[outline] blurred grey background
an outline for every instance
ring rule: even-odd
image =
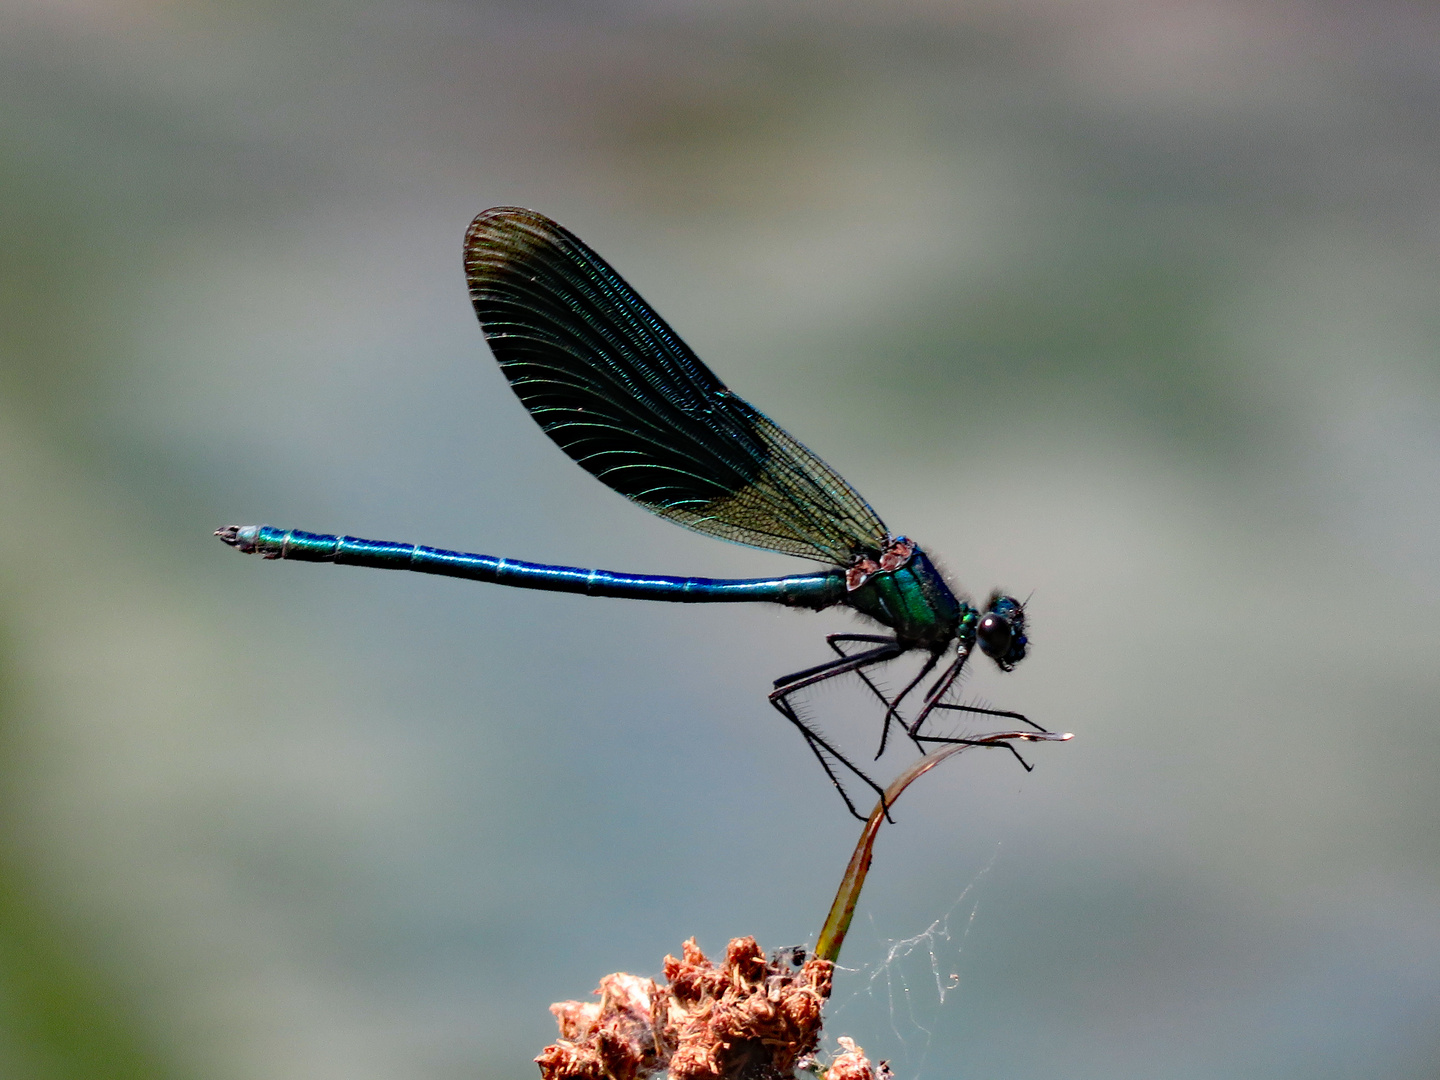
[[[607,971],[651,972],[692,933],[713,953],[741,933],[777,948],[815,935],[858,829],[764,695],[773,677],[823,659],[823,632],[853,627],[846,615],[631,604],[241,558],[210,537],[217,525],[258,521],[621,570],[725,576],[804,571],[806,564],[693,536],[634,509],[566,460],[516,403],[486,350],[465,296],[459,240],[480,208],[518,202],[561,219],[615,264],[728,382],[821,454],[979,599],[995,584],[1031,598],[1034,653],[1014,675],[977,670],[966,695],[1077,733],[1070,745],[1036,747],[1030,776],[1002,755],[972,753],[925,778],[884,830],[829,1025],[912,1078],[1423,1078],[1440,1074],[1440,728],[1437,724],[1440,466],[1440,13],[1412,3],[886,2],[192,3],[11,0],[0,11],[0,1073],[7,1077],[414,1080],[534,1076],[530,1058],[555,1035],[548,1003],[587,994]],[[853,745],[869,744],[876,719],[853,684],[816,695],[811,707]]]

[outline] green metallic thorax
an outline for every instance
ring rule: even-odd
[[[875,573],[846,595],[842,603],[894,630],[898,641],[908,647],[923,647],[936,650],[963,634],[972,639],[977,615],[973,608],[956,598],[938,571],[917,546],[909,561],[898,569]]]

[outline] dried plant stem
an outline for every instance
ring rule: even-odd
[[[818,939],[813,956],[835,963],[847,933],[872,860],[874,843],[888,810],[910,784],[948,758],[975,745],[997,745],[1011,741],[1064,741],[1072,738],[1071,734],[1013,731],[977,736],[970,743],[953,745],[918,760],[889,785],[866,821]]]

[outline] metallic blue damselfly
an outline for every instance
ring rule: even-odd
[[[971,742],[927,731],[927,722],[942,709],[1015,720],[1034,729],[1033,739],[1054,737],[1021,714],[948,701],[976,647],[1007,672],[1027,655],[1026,616],[1021,602],[996,592],[982,611],[957,596],[917,544],[891,534],[868,503],[823,461],[724,385],[621,277],[574,234],[536,211],[497,206],[478,215],[465,237],[465,267],[474,306],[490,348],[518,397],[547,435],[584,469],[640,506],[686,527],[738,543],[819,561],[827,570],[782,578],[725,580],[638,575],[540,564],[398,543],[256,526],[229,526],[216,532],[229,546],[264,557],[409,570],[541,590],[688,603],[767,602],[818,610],[841,604],[891,632],[884,634],[837,633],[826,636],[836,658],[776,680],[768,700],[802,734],[854,816],[862,818],[840,778],[842,768],[883,796],[883,788],[847,758],[798,710],[794,695],[824,681],[855,672],[884,706],[878,759],[896,723],[917,747]],[[866,672],[912,651],[925,654],[919,672],[891,697]],[[939,667],[911,720],[902,719],[899,706]]]

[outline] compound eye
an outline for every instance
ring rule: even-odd
[[[993,659],[1002,660],[1008,655],[1012,639],[1012,628],[1009,621],[992,611],[982,617],[976,629],[976,637],[982,651]]]

